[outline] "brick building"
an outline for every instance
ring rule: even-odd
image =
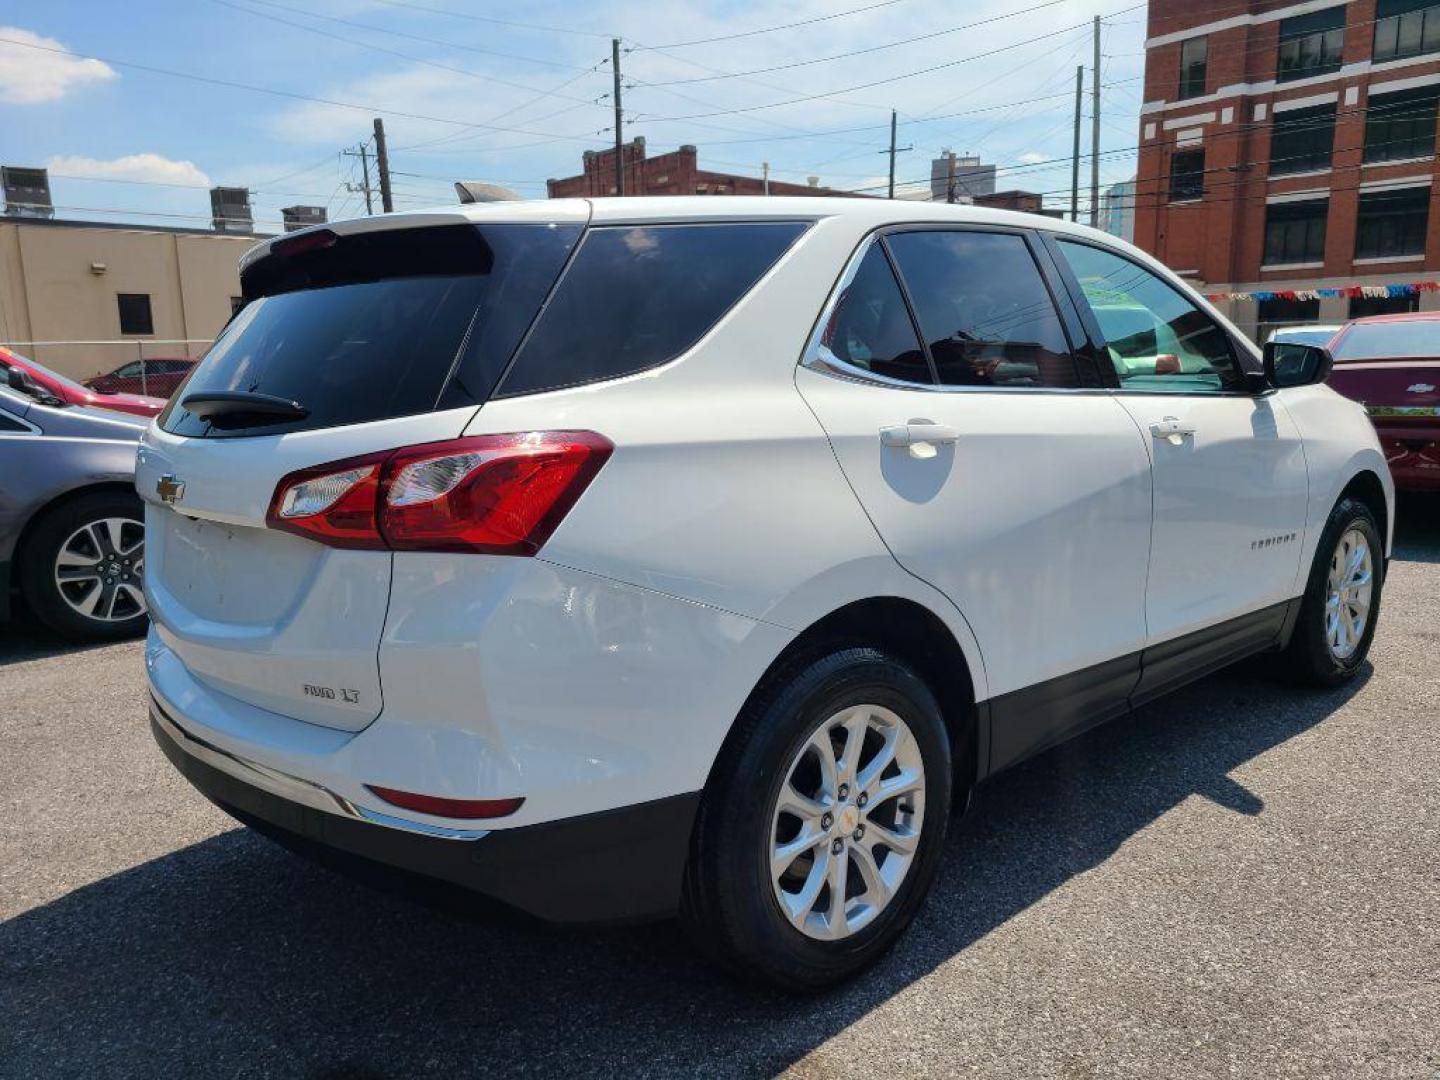
[[[622,145],[626,195],[761,195],[767,193],[766,179],[699,169],[697,147],[687,144],[675,151],[654,157],[647,157],[644,136]],[[547,191],[550,198],[609,196],[616,195],[614,148],[600,151],[586,151],[583,155],[583,173],[576,176],[547,180]],[[769,180],[767,192],[772,195],[831,195],[846,194],[818,186],[818,178],[811,178],[812,183],[805,185]]]
[[[1275,324],[1338,321],[1359,314],[1440,306],[1440,294],[1405,287],[1440,277],[1440,216],[1434,206],[1437,97],[1440,93],[1440,5],[1440,0],[1305,0],[1222,0],[1198,6],[1185,0],[1150,0],[1134,228],[1135,242],[1213,294],[1243,294],[1220,303],[1237,323],[1260,336]]]

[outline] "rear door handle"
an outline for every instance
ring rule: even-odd
[[[1179,445],[1185,436],[1193,436],[1196,432],[1195,425],[1173,416],[1168,416],[1150,424],[1150,431],[1155,439],[1166,439],[1174,444]]]
[[[912,457],[927,458],[936,456],[938,445],[956,443],[960,434],[955,428],[925,420],[913,420],[904,424],[886,426],[880,429],[881,444],[887,447],[908,448]]]

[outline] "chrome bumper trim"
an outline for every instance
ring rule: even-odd
[[[366,822],[377,826],[446,839],[473,841],[487,836],[491,830],[457,828],[414,821],[360,807],[324,786],[244,758],[223,749],[187,731],[175,721],[152,692],[150,710],[157,724],[180,747],[193,757],[239,780],[286,800],[325,812]]]

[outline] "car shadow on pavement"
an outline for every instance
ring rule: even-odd
[[[820,998],[793,998],[737,984],[701,962],[674,923],[602,932],[559,931],[494,916],[467,918],[364,887],[300,860],[240,828],[94,883],[0,925],[0,1076],[119,1075],[250,1075],[340,1078],[537,1074],[541,1075],[774,1074],[1071,879],[1105,861],[1120,845],[1183,801],[1198,796],[1241,815],[1265,814],[1263,802],[1229,776],[1234,769],[1323,721],[1363,686],[1370,674],[1332,693],[1301,693],[1270,680],[1262,657],[1076,740],[995,779],[977,792],[969,814],[954,820],[935,890],[901,944],[872,973]]]
[[[0,623],[0,669],[11,664],[43,659],[69,654],[78,654],[116,644],[114,642],[76,643],[60,637],[37,622],[17,605],[9,622]]]

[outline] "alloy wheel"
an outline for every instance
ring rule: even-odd
[[[1367,539],[1360,530],[1351,528],[1343,533],[1332,556],[1327,581],[1327,596],[1325,610],[1325,631],[1328,648],[1335,659],[1344,660],[1351,656],[1359,646],[1369,621],[1373,591],[1373,558]]]
[[[144,527],[141,521],[128,518],[110,517],[89,522],[74,531],[61,546],[54,562],[53,573],[57,591],[68,606],[87,619],[108,623],[129,620],[146,612],[142,581],[144,561]]]
[[[771,817],[768,858],[775,897],[790,923],[808,937],[825,940],[846,939],[872,922],[891,903],[916,857],[924,819],[926,771],[918,744],[907,723],[895,712],[879,705],[863,704],[845,708],[818,725],[788,765]]]

